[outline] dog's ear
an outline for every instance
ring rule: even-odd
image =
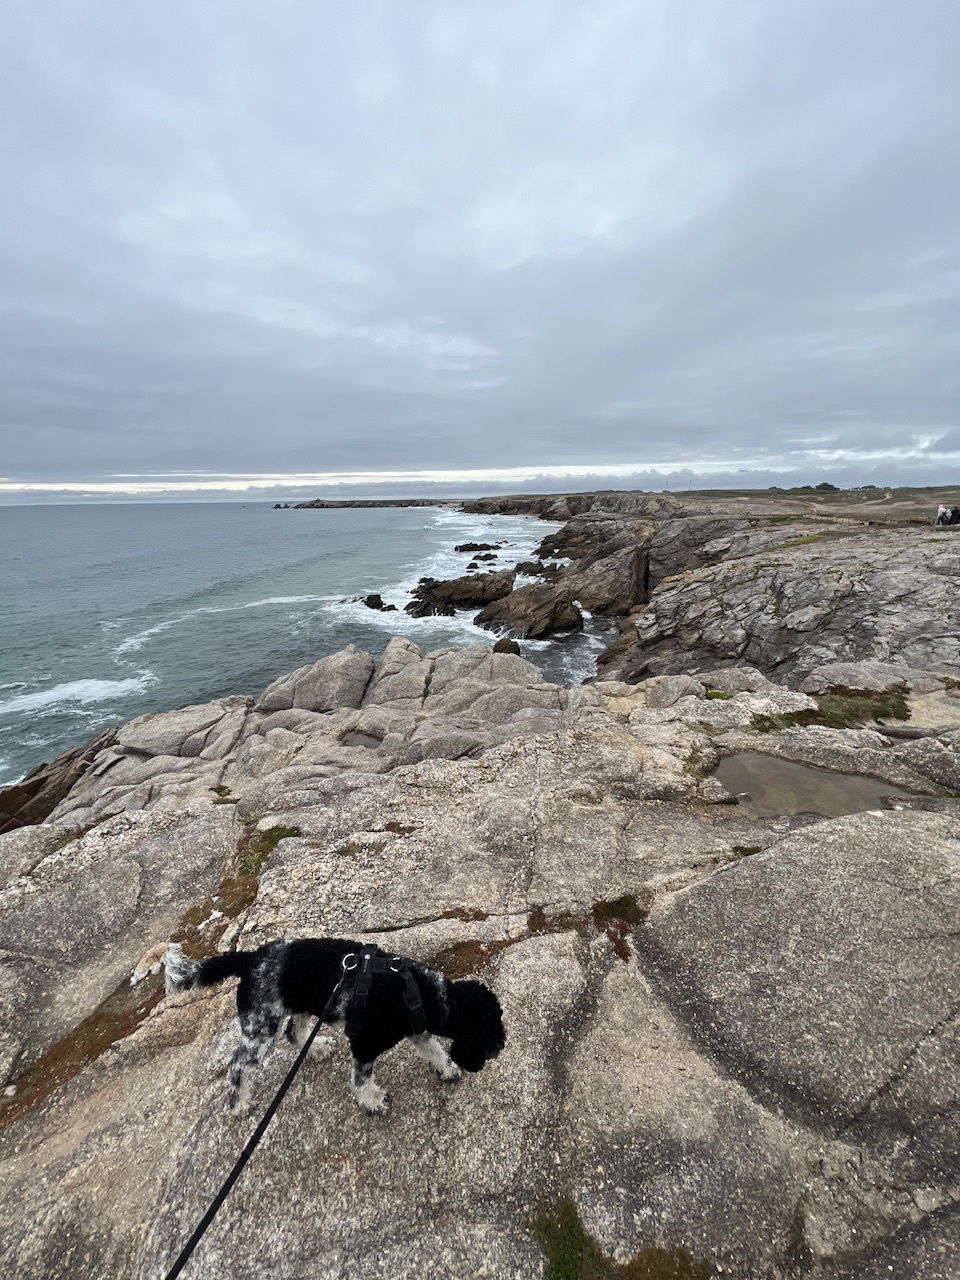
[[[450,983],[447,994],[449,1003],[448,1030],[451,1037],[450,1057],[462,1069],[469,1072],[479,1072],[488,1060],[498,1055],[506,1042],[501,1007],[495,994],[481,982],[475,979],[466,979]]]

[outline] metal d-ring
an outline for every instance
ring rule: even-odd
[[[359,965],[359,960],[356,953],[347,953],[342,959],[342,968],[344,972],[351,972],[357,969]],[[352,961],[352,964],[348,964],[348,961]]]
[[[390,966],[390,970],[395,973],[399,972],[402,966],[403,961],[401,956],[395,956],[391,959]]]

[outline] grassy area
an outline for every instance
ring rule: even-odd
[[[282,839],[302,836],[301,828],[294,826],[277,826],[264,830],[254,831],[242,837],[238,844],[236,862],[238,874],[243,877],[256,876],[262,868],[268,856]]]
[[[867,723],[890,719],[909,720],[909,713],[904,690],[898,689],[881,693],[873,693],[861,691],[838,691],[818,696],[817,707],[795,712],[753,716],[751,727],[760,732],[772,732],[792,727],[816,724],[834,728],[861,727]]]

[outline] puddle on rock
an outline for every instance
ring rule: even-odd
[[[914,799],[917,794],[876,778],[846,774],[755,752],[745,752],[723,758],[713,774],[732,794],[743,797],[742,806],[756,817],[788,816],[809,813],[825,817],[836,817],[885,806],[885,802],[902,798]]]

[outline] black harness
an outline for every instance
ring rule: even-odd
[[[345,1028],[348,1036],[359,1031],[375,974],[391,973],[401,978],[404,984],[403,993],[413,1035],[423,1034],[427,1028],[426,1016],[421,995],[410,966],[412,962],[401,956],[378,955],[371,949],[360,953],[352,952],[345,955],[342,961],[343,974],[338,989],[347,993],[345,1016]]]

